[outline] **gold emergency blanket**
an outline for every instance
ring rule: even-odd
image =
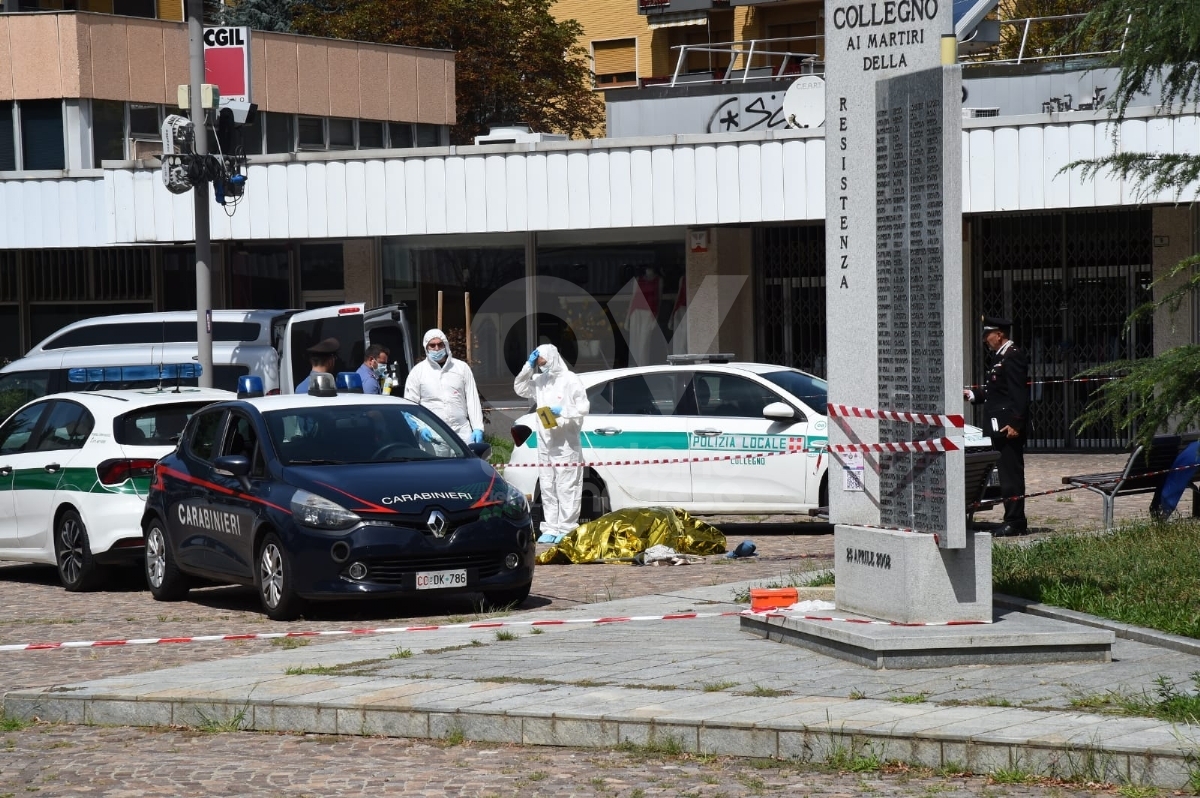
[[[556,544],[538,556],[537,561],[540,565],[618,561],[632,561],[638,554],[655,545],[666,545],[681,554],[710,555],[726,552],[726,537],[715,527],[692,517],[684,510],[661,507],[646,508],[631,508],[615,511],[580,526],[566,535]]]

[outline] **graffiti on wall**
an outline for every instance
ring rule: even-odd
[[[778,92],[764,95],[743,95],[721,98],[714,98],[716,104],[710,115],[705,132],[714,133],[745,132],[758,129],[762,130],[779,128],[786,125],[783,109],[784,92]]]

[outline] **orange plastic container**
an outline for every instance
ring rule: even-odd
[[[751,610],[756,612],[783,607],[788,607],[798,602],[798,592],[796,588],[752,588],[750,592],[751,604]]]

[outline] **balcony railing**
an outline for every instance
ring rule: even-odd
[[[1085,43],[1093,46],[1077,50],[1059,46],[1067,33],[1066,29],[1071,21],[1078,22],[1088,15],[1084,13],[1078,13],[1006,20],[999,20],[999,26],[1002,31],[999,41],[989,48],[970,56],[960,56],[960,61],[976,63],[1001,64],[1018,64],[1070,59],[1093,58],[1112,54],[1123,49],[1133,15],[1127,17],[1125,30],[1120,42],[1114,42],[1106,50],[1102,43],[1085,39]],[[1035,36],[1040,33],[1050,38],[1048,42],[1039,45],[1031,44],[1031,33]],[[1020,36],[1015,55],[1005,55],[1006,50],[1011,53],[1011,47]]]
[[[713,83],[746,82],[753,80],[770,79],[793,72],[797,74],[823,73],[824,64],[820,55],[807,49],[820,49],[814,45],[824,40],[823,34],[811,36],[759,39],[698,45],[682,45],[671,48],[679,51],[676,66],[670,82],[671,87],[677,85],[683,76],[687,82]],[[692,73],[701,75],[710,74],[710,78],[688,76],[685,68],[690,56],[696,53],[722,54],[730,56],[728,65],[722,72]],[[786,49],[775,49],[776,45],[785,43],[789,45],[804,42],[806,50]]]

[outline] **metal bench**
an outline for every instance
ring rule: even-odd
[[[1118,496],[1151,493],[1160,490],[1165,479],[1183,445],[1183,438],[1178,435],[1161,435],[1153,438],[1149,448],[1137,445],[1121,471],[1104,473],[1063,476],[1062,484],[1084,488],[1101,496],[1103,500],[1103,522],[1105,530],[1111,530],[1113,526],[1115,500]]]

